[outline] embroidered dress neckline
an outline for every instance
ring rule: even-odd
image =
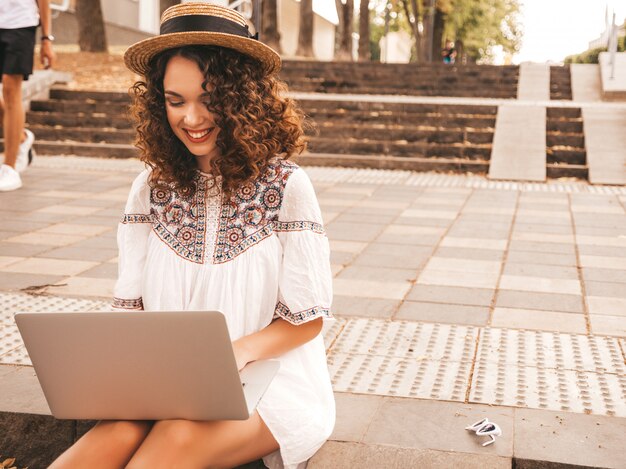
[[[221,188],[222,178],[220,175],[216,176],[211,173],[206,173],[198,169],[196,178],[200,184],[204,184],[205,188],[206,194],[209,198],[219,196],[221,193]]]

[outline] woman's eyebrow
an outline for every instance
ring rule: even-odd
[[[176,97],[183,98],[183,96],[182,95],[170,90],[166,90],[165,89],[164,94],[167,94],[172,95]],[[210,92],[206,92],[199,95],[200,98],[208,96],[210,96]]]

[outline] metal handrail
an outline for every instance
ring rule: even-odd
[[[251,0],[236,0],[229,3],[229,7],[238,11],[247,19],[251,19],[253,14],[253,5]]]
[[[61,3],[50,3],[50,8],[52,11],[52,18],[57,18],[60,13],[61,12],[65,12],[69,10],[70,2],[70,0],[62,0]]]
[[[611,68],[610,79],[614,79],[615,65],[615,58],[617,50],[618,40],[618,29],[615,23],[616,16],[614,12],[613,14],[612,22],[610,31],[609,44],[610,62]]]

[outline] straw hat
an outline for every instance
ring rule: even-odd
[[[260,62],[268,75],[280,71],[281,59],[275,51],[257,39],[258,35],[250,35],[245,18],[235,10],[215,4],[197,2],[178,4],[167,9],[162,15],[159,35],[141,41],[131,46],[124,54],[124,60],[127,67],[138,74],[146,76],[149,61],[157,54],[168,49],[191,45],[208,45],[219,46],[232,49],[252,57]]]

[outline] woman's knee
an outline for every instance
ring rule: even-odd
[[[2,95],[4,102],[5,107],[9,107],[13,106],[18,99],[21,100],[21,92],[22,80],[21,76],[3,75],[2,85]]]
[[[98,423],[104,428],[101,429],[107,431],[107,440],[108,440],[122,447],[138,447],[145,438],[149,432],[151,427],[151,423],[144,421],[108,421]]]
[[[103,461],[108,462],[109,467],[117,465],[121,467],[130,459],[147,435],[150,429],[151,423],[142,421],[101,421],[58,458],[49,468],[54,469],[60,469],[82,467],[100,467]]]
[[[191,463],[194,459],[194,447],[198,442],[198,435],[195,422],[183,420],[157,421],[152,428],[149,436],[126,466],[126,469],[142,469],[147,467],[158,468],[171,467],[175,461],[180,467],[196,467],[196,463]]]
[[[172,450],[177,452],[186,450],[192,447],[197,440],[196,423],[185,420],[167,420],[167,421],[158,421],[153,428],[154,434],[160,436]]]

